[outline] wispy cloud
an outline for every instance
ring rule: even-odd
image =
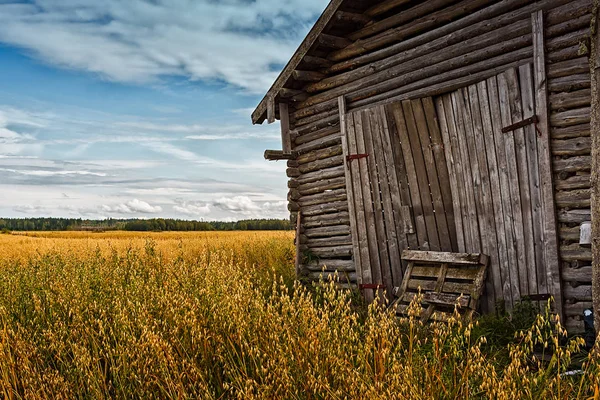
[[[281,66],[289,57],[319,13],[326,5],[326,0],[259,0],[250,2],[243,0],[211,1],[173,0],[166,1],[120,0],[91,1],[83,0],[36,0],[28,4],[0,4],[0,41],[32,50],[41,60],[60,66],[97,73],[109,79],[124,82],[152,82],[163,76],[182,76],[192,80],[213,80],[222,81],[254,93],[264,92],[278,72],[273,66]]]
[[[101,210],[107,213],[130,214],[142,213],[147,214],[154,214],[158,213],[162,211],[162,207],[158,206],[153,206],[146,202],[138,199],[134,199],[127,202],[114,205],[102,205]]]

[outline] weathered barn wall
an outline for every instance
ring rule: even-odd
[[[553,164],[555,178],[556,202],[567,326],[574,330],[583,328],[579,315],[591,300],[590,250],[578,246],[579,223],[589,219],[590,185],[590,147],[589,130],[590,82],[587,55],[591,0],[548,0],[538,1],[516,0],[493,1],[481,0],[435,0],[423,1],[382,1],[383,6],[369,6],[373,2],[355,1],[346,3],[346,18],[334,18],[287,83],[276,100],[289,103],[292,149],[301,155],[288,162],[290,212],[294,221],[298,210],[302,212],[300,273],[315,280],[325,266],[327,275],[338,269],[342,281],[356,282],[354,269],[339,122],[338,97],[344,95],[349,112],[379,104],[443,94],[481,81],[511,68],[533,62],[531,13],[541,9],[545,11],[544,20]],[[365,19],[373,22],[364,26]]]

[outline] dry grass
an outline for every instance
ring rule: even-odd
[[[580,375],[562,376],[581,343],[576,340],[559,347],[564,331],[549,317],[540,317],[534,327],[515,340],[508,365],[500,366],[483,352],[485,338],[474,339],[471,327],[460,324],[424,326],[414,319],[399,320],[381,308],[372,305],[366,313],[358,313],[351,303],[351,293],[336,290],[331,282],[311,291],[292,283],[293,246],[291,233],[258,232],[133,234],[123,232],[99,234],[66,233],[34,234],[26,236],[0,235],[0,388],[3,398],[236,398],[285,399],[358,398],[454,399],[459,398],[540,399],[599,398],[598,350],[591,353]],[[554,350],[552,362],[543,365],[532,356],[533,348]]]

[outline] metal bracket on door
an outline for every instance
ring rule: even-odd
[[[535,129],[539,137],[541,137],[542,133],[539,129],[537,125],[539,121],[539,119],[537,115],[533,115],[533,116],[513,124],[505,127],[501,129],[502,134],[503,133],[507,133],[526,126],[531,124],[535,124]]]
[[[346,160],[349,162],[353,160],[364,158],[368,157],[370,155],[368,154],[352,154],[346,156]]]

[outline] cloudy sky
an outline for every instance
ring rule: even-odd
[[[261,217],[287,217],[285,164],[263,161],[263,150],[281,148],[278,125],[251,126],[249,115],[326,5],[327,0],[36,0],[22,2],[0,0],[0,217],[55,216],[92,218],[169,217],[210,220]]]

